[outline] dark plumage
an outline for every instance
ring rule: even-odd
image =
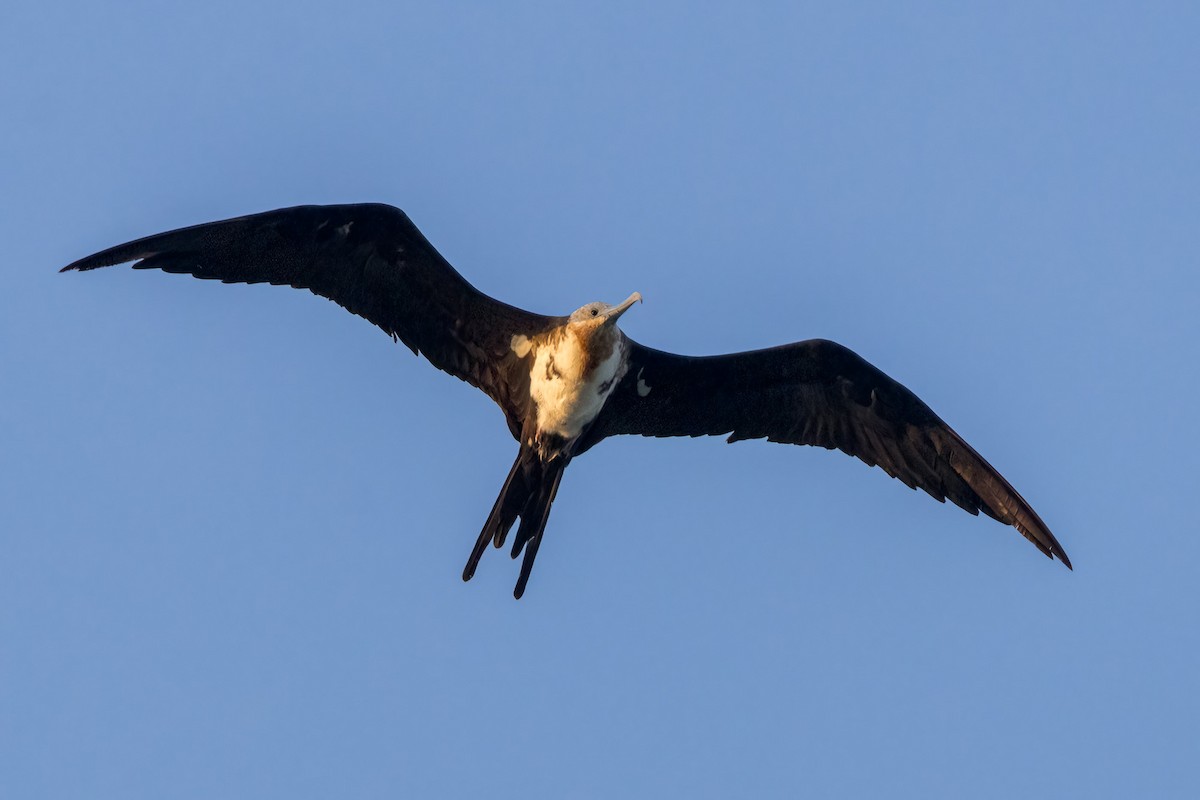
[[[171,231],[107,249],[69,265],[62,270],[87,270],[134,261],[137,269],[153,268],[231,283],[267,283],[306,288],[367,319],[441,369],[483,390],[500,406],[521,449],[463,571],[464,580],[470,579],[489,541],[499,548],[519,517],[511,555],[525,554],[514,596],[524,591],[562,475],[570,460],[611,435],[678,436],[726,435],[730,441],[756,438],[841,449],[942,501],[948,499],[974,515],[981,512],[1016,528],[1042,552],[1071,566],[1066,554],[1040,518],[1007,481],[914,394],[846,348],[829,341],[813,340],[757,351],[697,359],[648,349],[627,338],[616,326],[616,319],[641,297],[635,294],[617,307],[594,302],[565,317],[542,316],[517,309],[478,292],[445,261],[400,210],[383,204],[294,207]]]

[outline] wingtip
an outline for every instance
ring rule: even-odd
[[[1073,566],[1068,556],[1056,540],[1052,540],[1050,544],[1044,544],[1035,540],[1034,542],[1042,553],[1052,561],[1057,560],[1061,562],[1068,570],[1073,571]]]
[[[95,253],[76,260],[58,270],[59,274],[71,271],[88,271],[107,266],[113,266],[118,263],[124,263],[124,261],[113,261],[110,255],[115,251],[128,247],[128,245],[119,245],[119,246]],[[124,259],[127,261],[132,259]]]
[[[1045,535],[1045,539],[1033,539],[1034,542],[1044,554],[1052,560],[1056,559],[1062,562],[1068,570],[1073,571],[1073,567],[1070,560],[1062,546],[1058,541],[1043,525],[1042,530]]]
[[[87,271],[106,266],[112,266],[112,263],[102,261],[97,257],[103,254],[95,254],[75,261],[65,266],[58,270],[59,274],[71,271]]]

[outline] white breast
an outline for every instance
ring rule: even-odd
[[[579,436],[585,426],[596,417],[621,376],[617,374],[623,369],[623,343],[619,343],[608,358],[604,361],[584,381],[585,354],[576,336],[564,336],[554,345],[541,345],[536,350],[530,385],[530,393],[537,406],[537,425],[539,432],[553,434],[570,439]]]

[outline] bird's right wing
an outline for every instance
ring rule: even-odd
[[[134,261],[134,269],[157,269],[231,283],[267,283],[308,289],[367,319],[445,371],[487,392],[512,416],[524,405],[516,388],[508,386],[500,368],[510,356],[513,333],[531,336],[550,328],[554,319],[509,306],[474,289],[431,245],[401,210],[381,203],[288,208],[174,230],[113,247],[77,261],[62,269],[82,271]]]
[[[940,502],[948,499],[974,515],[980,511],[1017,529],[1047,556],[1056,556],[1070,568],[1068,556],[1037,514],[1001,475],[913,393],[845,347],[829,341],[811,340],[764,350],[709,357],[687,357],[655,350],[630,341],[629,367],[588,434],[587,447],[610,435],[679,436],[728,435],[728,441],[762,438],[777,442],[837,448],[883,470],[912,488],[921,488]]]

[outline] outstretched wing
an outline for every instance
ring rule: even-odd
[[[947,498],[973,515],[980,511],[1015,528],[1048,556],[1057,557],[1070,569],[1068,556],[1040,518],[1010,484],[917,396],[848,349],[831,341],[812,340],[764,350],[712,357],[686,357],[650,349],[630,341],[629,368],[589,433],[588,446],[610,435],[689,436],[728,434],[729,441],[762,438],[777,442],[837,448],[944,502]]]
[[[61,271],[92,269],[135,261],[134,269],[156,269],[230,283],[267,283],[311,290],[373,323],[445,371],[485,391],[512,417],[521,402],[503,372],[511,356],[511,338],[514,333],[530,336],[548,329],[555,319],[523,311],[482,294],[461,277],[433,247],[401,210],[381,203],[288,208],[174,230],[113,247],[74,262]]]

